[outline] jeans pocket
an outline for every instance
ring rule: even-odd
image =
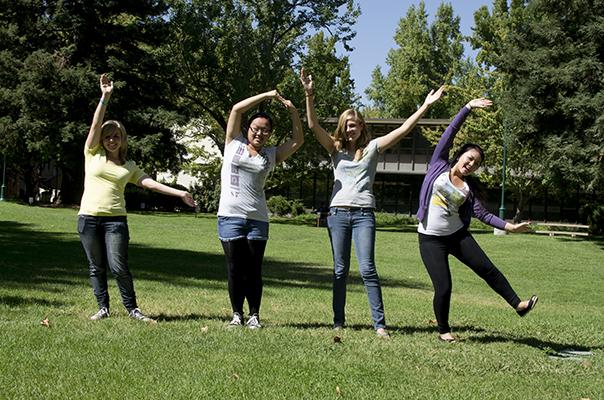
[[[77,231],[80,235],[81,234],[84,232],[86,221],[84,216],[80,215],[79,217],[78,215],[77,226]]]

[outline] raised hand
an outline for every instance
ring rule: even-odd
[[[288,109],[290,109],[295,108],[295,107],[291,101],[286,99],[279,94],[277,92],[276,99],[278,100]]]
[[[100,88],[103,95],[111,95],[113,90],[113,82],[109,80],[109,79],[106,74],[102,74],[100,77]]]
[[[484,98],[478,98],[470,101],[468,104],[471,108],[484,108],[489,107],[493,104],[491,100]]]
[[[314,84],[312,79],[312,75],[306,75],[304,68],[302,66],[300,73],[300,80],[303,85],[306,94],[312,94],[314,88]]]
[[[430,105],[439,100],[444,92],[445,87],[443,84],[437,91],[431,90],[427,96],[423,104]]]

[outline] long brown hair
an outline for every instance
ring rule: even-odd
[[[340,115],[336,129],[333,135],[335,142],[335,147],[338,152],[344,148],[346,140],[346,123],[349,118],[352,117],[358,121],[362,126],[360,138],[355,143],[356,148],[355,155],[356,160],[360,159],[362,151],[371,139],[371,134],[368,132],[364,118],[360,112],[352,108],[346,110]]]
[[[119,158],[121,163],[123,164],[126,162],[127,152],[127,134],[124,125],[120,122],[116,120],[109,120],[104,122],[101,128],[101,144],[104,137],[112,134],[119,130],[121,137],[121,144],[119,150]]]

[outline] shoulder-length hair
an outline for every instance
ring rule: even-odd
[[[119,158],[122,164],[126,162],[128,146],[127,143],[127,134],[124,125],[120,122],[116,120],[107,120],[101,127],[101,144],[102,144],[104,137],[113,134],[117,131],[119,131],[121,135],[121,143],[119,151]]]
[[[356,153],[363,149],[369,142],[371,139],[371,135],[368,131],[364,118],[360,112],[352,108],[346,110],[340,115],[336,129],[333,135],[335,142],[335,147],[338,152],[345,147],[346,137],[346,122],[351,117],[357,120],[361,125],[361,135],[355,144],[356,148]],[[355,159],[361,158],[355,154]]]

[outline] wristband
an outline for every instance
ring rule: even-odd
[[[100,100],[100,104],[107,106],[108,104],[108,100],[104,100],[102,97]]]

